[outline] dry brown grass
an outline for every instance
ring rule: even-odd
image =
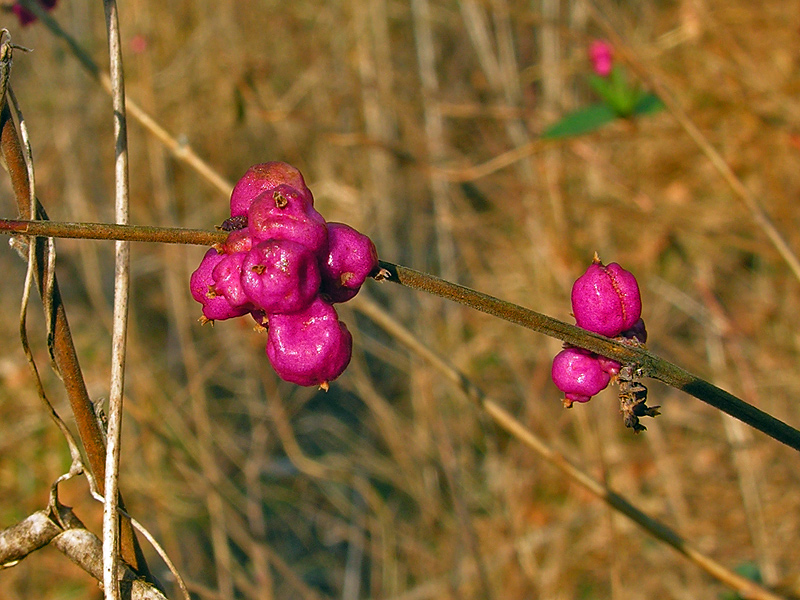
[[[569,286],[595,252],[634,271],[642,285],[651,349],[792,424],[800,424],[799,284],[749,213],[668,111],[632,124],[617,123],[587,137],[537,146],[536,134],[560,115],[587,102],[585,45],[599,32],[581,2],[453,1],[229,2],[129,0],[120,7],[125,42],[144,35],[148,48],[137,55],[126,46],[127,92],[228,179],[235,180],[255,161],[286,159],[304,172],[324,217],[349,222],[372,236],[384,258],[438,274],[568,321]],[[186,284],[200,248],[133,246],[133,291],[121,484],[129,508],[162,542],[199,597],[284,598],[710,598],[723,589],[676,553],[630,525],[497,428],[428,366],[352,309],[341,311],[356,334],[355,362],[327,394],[279,382],[263,356],[263,339],[242,322],[201,328]],[[650,394],[664,412],[638,437],[623,428],[610,390],[587,405],[564,411],[548,373],[558,342],[400,287],[371,283],[365,291],[565,455],[731,568],[754,561],[769,584],[789,586],[799,578],[800,495],[796,453],[678,392],[654,383]],[[799,12],[793,2],[684,0],[600,7],[648,70],[670,87],[690,117],[766,210],[793,248],[800,248]],[[15,42],[36,49],[15,59],[13,82],[32,132],[40,197],[54,220],[101,221],[113,219],[110,101],[52,36],[39,24],[22,30],[6,16]],[[24,268],[9,250],[0,254],[4,271],[2,335],[8,341],[0,359],[0,527],[45,506],[49,484],[68,466],[67,449],[39,406],[17,339],[16,317]],[[227,198],[131,124],[132,223],[211,228],[225,218]],[[107,396],[113,249],[107,242],[59,241],[59,278],[92,397]],[[100,597],[93,582],[54,551],[44,550],[0,574],[1,597]],[[101,2],[64,0],[54,15],[104,65],[105,39]],[[79,480],[66,485],[62,499],[98,532],[101,512]],[[515,162],[468,182],[471,168],[529,144]],[[40,324],[31,324],[40,364],[48,362]],[[53,376],[46,381],[63,414],[68,410]],[[14,216],[8,184],[3,180],[4,214]]]

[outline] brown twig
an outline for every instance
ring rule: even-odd
[[[48,237],[80,239],[136,241],[140,242],[169,243],[210,246],[225,241],[228,232],[134,225],[124,225],[104,223],[77,223],[0,219],[0,233]]]
[[[727,392],[675,365],[649,352],[643,347],[626,345],[517,305],[409,268],[382,261],[381,265],[390,275],[389,280],[402,285],[439,296],[561,340],[571,345],[587,349],[600,355],[612,358],[623,364],[636,364],[640,376],[654,378],[683,391],[765,433],[771,437],[795,449],[800,451],[800,432],[779,420]]]
[[[685,370],[649,352],[643,347],[627,345],[534,311],[419,271],[381,260],[380,265],[388,275],[385,279],[410,288],[436,295],[563,341],[568,344],[586,349],[624,364],[637,365],[639,376],[654,378],[683,391],[759,430],[778,441],[800,451],[800,431]],[[209,245],[220,243],[227,237],[227,232],[96,224],[38,223],[0,220],[0,233],[16,233],[98,239],[116,239],[116,234],[130,240]]]

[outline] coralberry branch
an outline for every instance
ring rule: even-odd
[[[208,251],[191,277],[190,286],[193,297],[202,304],[202,323],[250,314],[259,326],[267,330],[267,356],[278,375],[286,381],[308,386],[318,385],[324,388],[344,371],[352,356],[352,337],[345,324],[339,321],[333,304],[349,300],[357,294],[367,277],[380,275],[376,248],[367,236],[342,223],[329,223],[315,210],[313,196],[299,171],[286,163],[270,162],[252,166],[235,186],[230,199],[230,217],[220,227],[229,233],[226,240]]]
[[[647,339],[647,333],[641,316],[642,308],[640,291],[635,276],[616,263],[604,265],[596,254],[592,263],[584,274],[575,281],[571,294],[572,308],[577,326],[611,338],[615,338],[624,343],[643,345]],[[621,367],[620,363],[584,349],[567,346],[554,357],[551,374],[554,383],[565,395],[563,402],[565,407],[570,408],[574,402],[587,402],[614,380],[620,382],[620,402],[626,425],[637,432],[646,429],[639,422],[640,416],[657,416],[659,407],[646,407],[647,388],[635,379],[635,370],[630,366]]]

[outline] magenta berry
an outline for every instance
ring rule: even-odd
[[[634,326],[641,316],[641,300],[638,284],[635,277],[616,263],[605,265],[596,257],[593,262],[584,274],[575,281],[572,290],[572,309],[578,326],[609,337],[614,337]]]
[[[597,358],[598,361],[602,370],[607,373],[612,377],[618,375],[618,374],[622,365],[618,362],[606,357],[598,355]]]
[[[290,314],[270,315],[266,352],[271,364],[280,377],[287,381],[306,386],[318,385],[325,387],[342,373],[349,363],[352,351],[352,337],[344,323],[340,322],[334,307],[318,297],[308,308],[301,312]]]
[[[316,254],[323,252],[327,245],[328,237],[327,227],[324,219],[313,207],[310,201],[299,191],[287,185],[283,184],[272,190],[266,192],[253,201],[248,212],[248,227],[255,240],[261,241],[273,239],[288,240],[302,244]]]
[[[190,290],[195,300],[202,304],[203,317],[206,321],[223,320],[248,314],[249,310],[246,306],[233,307],[225,296],[215,291],[214,286],[213,271],[224,259],[226,255],[220,254],[213,248],[207,251],[199,266],[192,274],[190,280]]]
[[[221,250],[226,254],[245,253],[251,249],[253,244],[253,240],[248,227],[231,231],[225,241],[221,246]]]
[[[316,256],[306,247],[290,240],[269,240],[255,245],[245,256],[241,270],[241,281],[243,289],[254,305],[266,313],[292,313],[305,309],[316,296],[320,286],[320,276]]]
[[[551,376],[556,385],[565,395],[564,405],[568,407],[574,402],[587,402],[594,395],[598,393],[606,387],[610,380],[610,375],[604,371],[596,355],[584,350],[576,348],[566,348],[557,354],[553,361]]]
[[[286,184],[297,190],[305,197],[313,207],[313,197],[306,185],[302,175],[297,169],[287,163],[279,162],[268,162],[251,166],[245,174],[237,183],[232,192],[230,203],[232,218],[236,218],[247,214],[249,207],[256,198],[267,191],[272,190],[282,184]]]
[[[244,308],[247,312],[256,309],[243,289],[240,273],[246,254],[241,252],[240,253],[223,255],[222,259],[212,270],[213,290],[216,294],[224,296],[232,308]]]
[[[322,278],[322,287],[321,292],[326,295],[331,302],[344,302],[355,296],[368,276],[378,268],[378,257],[376,248],[370,238],[345,224],[333,222],[328,222],[328,253],[327,258],[320,266]]]

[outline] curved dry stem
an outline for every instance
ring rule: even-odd
[[[49,415],[66,440],[71,458],[71,464],[69,472],[61,478],[71,477],[83,470],[82,458],[76,440],[47,397],[33,353],[30,348],[27,331],[27,311],[35,273],[39,272],[38,258],[43,244],[47,246],[47,264],[53,265],[55,261],[55,252],[53,238],[42,240],[38,238],[32,243],[28,243],[27,265],[20,310],[19,332],[22,348],[32,372],[37,393]],[[24,117],[12,90],[4,80],[2,93],[7,95],[16,114],[24,147],[28,178],[30,182],[29,205],[30,215],[36,211],[35,178],[31,146]],[[48,269],[46,286],[47,292],[44,296],[48,299],[52,298],[52,286],[54,282],[54,269]],[[47,319],[47,334],[48,342],[53,339],[53,319]],[[52,306],[46,300],[45,311],[52,315]],[[0,62],[4,52],[0,49]]]
[[[95,417],[94,406],[88,394],[72,338],[58,283],[53,271],[54,267],[52,254],[44,253],[42,245],[37,245],[37,270],[34,274],[38,291],[46,308],[46,318],[52,322],[52,333],[49,337],[52,358],[57,371],[64,384],[89,466],[96,478],[99,486],[103,485],[105,469],[105,442],[103,433]],[[27,165],[18,134],[8,104],[3,104],[0,110],[0,151],[3,165],[8,172],[20,215],[30,217],[30,185]],[[125,520],[121,525],[123,558],[138,572],[144,575],[148,574],[141,551],[129,522]],[[47,216],[41,204],[36,204],[36,216],[46,220]]]

